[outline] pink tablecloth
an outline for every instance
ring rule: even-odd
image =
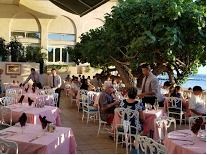
[[[178,130],[171,132],[165,137],[164,142],[165,147],[166,145],[167,153],[172,154],[206,154],[206,142],[197,137],[195,138],[195,142],[194,144],[191,142],[193,138],[192,139],[191,131],[189,130]],[[187,134],[182,134],[185,133]],[[182,140],[179,140],[180,139]]]
[[[45,135],[40,125],[26,124],[22,134],[22,130],[20,126],[13,126],[3,130],[0,130],[0,138],[1,138],[17,142],[18,146],[19,153],[22,154],[38,154],[69,154],[76,153],[76,148],[77,146],[73,132],[71,128],[60,127],[56,127],[55,131],[52,133],[46,132]]]
[[[40,97],[41,99],[43,97],[45,101],[45,105],[52,105],[50,106],[54,105],[53,95],[38,95],[35,93],[30,92],[29,93],[25,93],[21,94],[25,96],[24,97],[23,102],[28,102],[28,97],[29,97],[33,100],[34,100],[35,103],[36,101],[36,99]],[[20,94],[17,98],[17,102],[18,102],[21,96]]]
[[[30,106],[27,105],[29,104],[22,104],[24,105],[18,104],[11,104],[13,105],[5,106],[11,109],[12,113],[12,120],[13,122],[17,122],[20,116],[24,111],[27,115],[27,122],[29,123],[36,124],[40,124],[39,115],[44,116],[46,116],[46,119],[51,122],[57,125],[57,126],[61,126],[60,111],[57,107],[47,106],[42,107],[44,108],[38,108]],[[8,120],[7,118],[6,120]]]
[[[154,131],[154,137],[154,138],[158,136],[157,133],[158,132],[155,132],[157,129],[156,127],[155,129],[155,123],[154,123],[156,118],[160,118],[159,117],[163,116],[163,109],[161,108],[162,109],[154,110],[150,110],[146,111],[146,110],[143,111],[144,115],[144,129],[143,133],[144,135],[148,134],[150,130]]]

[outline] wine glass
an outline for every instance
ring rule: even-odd
[[[152,105],[150,104],[148,104],[148,109],[151,110],[152,109]]]
[[[149,106],[148,102],[147,104],[146,102],[145,105],[146,112],[148,112]]]

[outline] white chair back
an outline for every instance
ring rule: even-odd
[[[18,144],[16,142],[7,140],[0,138],[0,153],[5,154],[18,154]]]
[[[45,95],[45,90],[38,90],[37,93],[37,95]]]
[[[55,105],[56,106],[57,106],[58,100],[59,93],[58,95],[58,93],[54,93],[53,96],[53,101]]]
[[[87,95],[88,99],[88,101],[91,105],[92,102],[94,105],[95,97],[97,94],[97,92],[93,91],[89,91]]]
[[[11,105],[9,104],[14,104],[15,102],[15,98],[14,97],[6,96],[1,98],[0,97],[0,101],[1,105],[6,106]]]
[[[130,122],[130,125],[131,127],[131,122],[129,121],[132,121],[130,120],[134,118],[136,126],[136,134],[138,134],[141,129],[141,127],[139,121],[139,112],[135,110],[132,110],[128,108],[116,108],[115,111],[116,114],[117,112],[121,119],[121,124],[123,124],[123,122],[128,121]]]
[[[53,95],[55,92],[55,90],[51,89],[46,89],[44,90],[46,95]]]
[[[6,92],[6,96],[9,96],[14,97],[18,96],[18,94],[16,90],[17,89],[7,89]]]
[[[173,97],[169,97],[167,98],[170,103],[168,108],[171,109],[169,108],[174,108],[178,110],[182,110],[182,99],[181,98]]]
[[[10,126],[12,125],[12,112],[10,108],[3,106],[1,108],[1,124],[4,124]]]
[[[142,152],[140,154],[143,152],[143,153],[148,154],[166,154],[167,152],[165,146],[158,143],[152,139],[145,136],[140,136],[138,135],[135,140],[135,146],[137,150],[141,149]]]
[[[176,130],[176,122],[175,118],[164,116],[162,117],[158,117],[160,118],[155,119],[156,126],[158,127],[159,142],[161,142],[167,134],[167,131],[168,129],[171,125],[173,122],[174,128],[172,129]]]
[[[180,115],[179,116],[180,125],[181,125],[183,118],[184,111],[183,113],[182,108],[182,100],[181,98],[173,97],[169,97],[166,99],[170,102],[168,108],[168,117],[170,117],[170,114]],[[185,124],[186,122],[186,117],[185,119]]]
[[[36,99],[35,106],[39,108],[44,107],[44,106],[46,102],[46,98],[44,96],[40,96]]]

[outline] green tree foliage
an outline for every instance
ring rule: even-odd
[[[44,62],[44,59],[45,61],[47,56],[46,53],[41,52],[41,48],[37,46],[36,47],[34,46],[27,46],[25,51],[26,55],[25,59],[26,59],[27,62],[34,62],[39,63]]]
[[[172,82],[180,83],[191,74],[196,73],[199,66],[206,64],[205,42],[206,26],[205,4],[201,1],[182,0],[128,0],[124,1],[120,1],[119,5],[113,8],[111,13],[105,16],[105,23],[103,27],[93,30],[81,35],[81,41],[73,49],[70,49],[70,53],[75,61],[76,62],[89,62],[93,66],[99,66],[104,67],[110,65],[115,65],[121,76],[124,76],[131,80],[131,73],[138,77],[141,73],[136,69],[141,63],[146,62],[151,64],[153,71],[156,75],[166,72]]]
[[[0,56],[2,57],[2,61],[6,61],[8,57],[9,53],[9,52],[6,45],[5,40],[2,38],[0,38]]]
[[[24,63],[24,56],[25,58],[24,53],[24,49],[22,43],[21,43],[15,38],[14,38],[8,43],[7,48],[9,49],[11,56],[11,61],[14,62],[19,62],[23,61]]]

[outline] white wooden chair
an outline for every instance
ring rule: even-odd
[[[0,102],[2,106],[7,106],[11,104],[14,104],[15,102],[15,98],[14,97],[6,96],[1,98],[0,97]]]
[[[165,146],[159,143],[158,143],[152,139],[145,136],[142,136],[138,135],[135,140],[135,148],[140,151],[138,152],[141,154],[145,153],[143,154],[167,154],[167,152]]]
[[[138,127],[132,126],[130,121],[131,119],[135,119],[135,124],[139,124],[139,112],[135,110],[133,110],[126,108],[116,108],[115,111],[115,113],[119,115],[121,119],[121,123],[116,125],[116,149],[117,151],[118,139],[120,135],[122,138],[121,142],[120,143],[124,144],[125,142],[126,146],[126,151],[128,154],[128,145],[130,145],[130,149],[131,151],[132,138],[131,140],[132,136],[135,137],[138,135],[140,130],[141,130],[141,126],[136,126]],[[132,133],[132,129],[133,131],[135,133]]]
[[[18,144],[16,142],[7,140],[0,138],[0,153],[5,154],[18,154]]]
[[[92,102],[91,97],[90,97],[87,95],[83,94],[82,96],[82,100],[83,99],[81,103],[82,103],[82,111],[83,109],[82,114],[82,122],[85,116],[86,113],[87,115],[87,125],[89,120],[91,118],[95,119],[94,120],[94,123],[98,116],[98,108],[95,107],[91,105]]]
[[[181,125],[183,118],[184,113],[182,109],[182,100],[181,98],[173,97],[168,97],[167,99],[170,103],[168,107],[168,116],[169,118],[171,114],[175,115],[179,115],[179,117],[180,125]],[[186,123],[186,116],[185,118],[185,125]]]
[[[80,107],[82,110],[82,102],[85,100],[87,100],[87,96],[88,92],[87,90],[80,89],[82,90],[79,90],[75,100],[78,110],[79,113]]]
[[[99,124],[97,136],[98,136],[101,130],[101,126],[103,125],[103,129],[105,129],[107,131],[111,130],[106,128],[107,122],[101,119],[99,106],[98,109],[98,114]]]
[[[58,99],[59,94],[58,93],[54,93],[53,96],[53,101],[55,106],[57,107]]]
[[[197,119],[201,117],[205,123],[206,121],[206,116],[191,116],[193,117],[189,117],[189,129],[191,130],[192,125],[195,121]]]
[[[19,96],[19,92],[15,89],[9,88],[11,89],[7,89],[6,91],[6,95],[5,96],[12,97],[16,100],[14,101],[17,102],[17,96]]]
[[[167,134],[168,133],[167,131],[170,126],[171,126],[172,122],[174,126],[174,130],[176,130],[176,122],[175,118],[171,117],[166,117],[165,116],[155,119],[156,127],[158,127],[158,134],[159,138],[158,140],[161,144],[162,142],[162,141]]]
[[[3,128],[8,128],[6,127],[12,126],[12,113],[11,109],[5,106],[2,106],[0,110],[1,110],[1,121],[0,122]]]
[[[64,89],[65,91],[65,95],[68,96],[69,96],[70,92],[69,94],[71,87],[70,83],[66,82],[65,85]]]
[[[46,102],[46,98],[44,96],[40,96],[36,99],[35,104],[35,106],[39,108],[44,107]]]

